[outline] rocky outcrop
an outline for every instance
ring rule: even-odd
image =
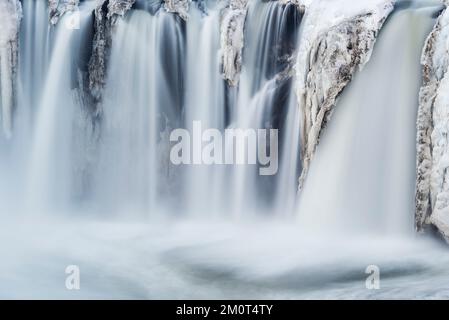
[[[183,20],[187,21],[189,17],[189,8],[191,0],[164,0],[165,2],[164,7],[167,12],[175,13],[179,15]]]
[[[297,93],[298,101],[302,114],[302,154],[303,170],[299,182],[299,190],[302,187],[322,132],[330,118],[337,103],[337,99],[351,80],[356,72],[362,68],[369,60],[378,34],[386,19],[393,9],[393,1],[369,1],[367,5],[358,10],[356,5],[351,7],[353,11],[342,15],[341,11],[347,1],[336,1],[335,5],[340,7],[333,9],[339,14],[332,17],[332,7],[330,1],[317,1],[306,11],[305,24],[297,61]]]
[[[222,10],[220,27],[221,37],[220,35],[221,43],[220,53],[221,57],[221,69],[223,78],[227,81],[230,86],[236,86],[238,83],[242,65],[242,55],[244,43],[244,26],[246,18],[248,0],[230,0],[229,5]]]
[[[103,89],[105,84],[107,71],[107,64],[112,41],[112,37],[113,29],[118,17],[124,16],[127,11],[130,10],[135,2],[135,0],[112,0],[100,2],[94,11],[94,34],[92,55],[89,62],[88,69],[88,85],[89,93],[93,100],[94,109],[97,114],[100,111],[98,106],[101,101]]]
[[[111,46],[111,25],[110,21],[107,17],[108,13],[103,3],[97,7],[94,12],[94,35],[92,53],[88,66],[89,80],[89,90],[96,103],[100,102],[101,96],[105,83],[108,52]]]
[[[426,41],[421,60],[423,67],[423,83],[419,96],[419,108],[417,122],[417,153],[416,208],[415,221],[417,230],[422,231],[432,224],[442,233],[447,241],[449,237],[449,102],[449,76],[448,72],[449,62],[449,10],[445,9],[439,17],[434,28]]]
[[[49,8],[49,19],[51,24],[55,25],[59,21],[60,17],[66,13],[67,12],[71,12],[77,10],[79,4],[79,0],[48,0]]]
[[[108,19],[117,17],[118,16],[124,16],[127,11],[130,10],[136,1],[137,0],[110,0],[108,3],[108,10],[107,17]],[[104,5],[104,0],[103,3]]]
[[[22,8],[19,0],[4,0],[0,2],[0,99],[2,126],[4,134],[8,139],[12,134],[12,116],[16,98],[17,69],[19,46],[19,35],[20,23],[22,16]]]

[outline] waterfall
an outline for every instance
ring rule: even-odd
[[[380,298],[448,296],[445,284],[449,276],[447,248],[435,241],[436,229],[449,241],[448,122],[449,10],[437,0],[20,0],[0,0],[0,283],[0,296],[42,297],[42,284],[48,297],[67,298],[174,298],[270,298],[357,297]],[[61,279],[67,267],[80,266],[83,290],[67,291]],[[366,270],[380,269],[382,290],[366,290]],[[414,233],[414,215],[418,229],[432,236],[426,237]]]
[[[433,14],[440,8],[436,5],[428,6],[415,3],[411,6],[403,8],[399,6],[393,13],[382,30],[370,60],[361,73],[356,76],[353,82],[338,102],[335,112],[321,140],[302,194],[299,201],[300,224],[314,230],[325,232],[390,233],[397,234],[411,232],[413,227],[414,195],[415,167],[415,140],[417,105],[416,94],[419,90],[421,72],[419,62],[424,42],[434,23]]]
[[[170,186],[171,173],[168,158],[168,136],[163,134],[175,128],[179,121],[182,84],[179,80],[182,62],[176,53],[183,50],[181,25],[177,17],[159,10],[154,15],[143,10],[134,10],[124,19],[118,21],[113,41],[101,117],[101,132],[98,139],[99,161],[93,173],[94,194],[108,210],[113,211],[147,212],[152,213],[157,206],[161,205],[160,199]]]
[[[193,133],[193,121],[200,121],[203,129],[215,128],[221,131],[226,127],[225,83],[220,74],[220,19],[221,5],[212,3],[206,7],[206,14],[196,6],[192,6],[190,12],[190,19],[186,27],[186,59],[185,104],[184,127]],[[188,167],[184,177],[185,181],[184,198],[186,202],[187,211],[194,215],[207,215],[211,208],[219,208],[223,203],[223,191],[224,169],[200,164]],[[201,157],[201,153],[195,156]]]
[[[16,118],[24,123],[20,125],[20,130],[25,130],[30,127],[32,113],[36,112],[37,107],[35,102],[40,100],[44,82],[50,58],[50,39],[51,29],[48,23],[47,1],[37,0],[39,1],[27,0],[23,0],[23,20],[20,32],[20,52],[19,75],[20,79],[19,86],[19,106],[18,111],[22,114]]]
[[[415,97],[419,83],[419,66],[416,61],[433,21],[430,14],[438,9],[424,3],[398,4],[393,15],[386,23],[372,57],[371,52],[377,29],[381,27],[390,9],[389,1],[373,1],[377,6],[372,15],[358,16],[359,6],[347,10],[356,18],[345,21],[334,7],[320,18],[330,20],[314,31],[312,22],[303,27],[304,7],[293,1],[245,1],[228,4],[220,1],[202,2],[116,1],[112,2],[82,1],[77,12],[77,2],[63,2],[61,7],[49,8],[45,1],[24,1],[20,37],[18,99],[13,140],[7,146],[13,150],[2,162],[3,167],[14,167],[18,172],[13,185],[1,186],[16,198],[25,197],[24,205],[39,211],[54,209],[74,210],[79,207],[87,211],[147,216],[169,213],[206,216],[287,216],[297,214],[306,226],[329,218],[330,228],[342,221],[351,220],[355,226],[375,223],[377,210],[384,218],[379,224],[379,229],[401,226],[408,229],[407,211],[413,211],[410,191],[413,187],[413,171],[405,163],[414,163],[413,137],[416,106]],[[279,137],[278,171],[272,176],[258,175],[259,165],[175,165],[170,160],[170,132],[182,127],[193,133],[194,121],[200,121],[203,130],[213,128],[223,134],[226,129],[277,129]],[[342,73],[335,77],[311,78],[320,74],[315,65],[310,65],[310,75],[304,76],[300,65],[308,60],[303,50],[322,50],[312,42],[314,38],[331,43],[338,32],[356,32],[368,36],[366,52],[348,62],[349,75]],[[315,101],[327,96],[330,81],[342,81],[343,90],[358,66],[369,63],[339,99],[335,116],[309,127],[308,112],[317,112]],[[297,199],[297,178],[307,170],[310,157],[305,130],[321,132],[321,125],[327,123],[308,185]],[[416,31],[419,36],[399,37],[401,27]],[[79,12],[81,19],[79,29],[66,27]],[[302,75],[307,78],[304,88],[295,92]],[[322,1],[309,14],[309,19],[317,18],[312,14],[328,2]],[[387,70],[396,70],[387,83],[383,79]],[[236,153],[235,145],[224,145],[225,152]],[[302,90],[307,91],[305,104],[298,103]],[[315,97],[309,89],[322,83]],[[401,83],[401,87],[391,91],[394,82]],[[318,197],[329,197],[329,201],[314,201]],[[357,40],[348,35],[349,47]],[[101,19],[111,19],[108,25],[102,24]],[[338,47],[344,57],[346,47]],[[336,20],[332,20],[332,10],[336,11]],[[238,148],[246,149],[248,141]],[[370,153],[363,147],[370,144]]]
[[[327,164],[332,156],[319,156],[316,165],[326,169],[314,169],[323,177],[310,179],[308,188],[297,201],[297,178],[304,169],[304,105],[297,105],[295,70],[298,55],[311,44],[311,35],[301,33],[304,8],[292,1],[244,1],[234,8],[244,23],[243,34],[228,34],[227,5],[219,1],[192,2],[185,13],[185,2],[178,9],[173,2],[142,1],[104,4],[94,1],[84,1],[80,3],[81,21],[80,30],[65,28],[74,13],[72,2],[54,12],[55,26],[48,24],[48,7],[45,1],[24,1],[24,19],[21,30],[21,49],[19,69],[19,98],[16,122],[20,124],[14,138],[21,151],[12,156],[23,173],[17,182],[17,189],[24,190],[29,207],[37,207],[44,211],[47,203],[67,210],[80,205],[87,210],[114,213],[132,212],[144,217],[169,212],[206,216],[293,215],[298,201],[298,215],[305,220],[314,210],[309,189],[320,189],[327,169],[332,171],[332,180],[348,185],[348,195],[352,186],[360,184],[348,171],[354,171],[354,176],[360,176],[368,161],[374,174],[365,180],[376,181],[377,188],[366,187],[362,198],[345,209],[349,195],[335,201],[342,203],[337,211],[360,211],[360,203],[370,203],[379,188],[388,195],[393,192],[379,186],[383,184],[403,190],[404,195],[367,206],[393,217],[389,212],[411,210],[408,194],[413,185],[409,179],[393,177],[379,179],[376,165],[387,153],[392,155],[383,170],[395,171],[398,176],[405,176],[405,166],[399,166],[392,150],[402,145],[413,160],[410,141],[403,142],[413,131],[413,111],[389,115],[388,119],[408,117],[408,126],[395,126],[390,135],[398,141],[387,144],[375,139],[376,134],[363,131],[356,135],[362,139],[373,139],[378,157],[363,158],[363,149],[356,144],[350,150],[355,154],[341,164],[354,170],[331,169],[341,163]],[[177,166],[170,162],[170,132],[177,128],[187,128],[192,134],[194,121],[201,121],[202,129],[215,128],[222,133],[229,128],[279,130],[279,169],[274,176],[262,176],[258,174],[259,165],[205,165]],[[387,85],[378,89],[378,95],[385,93],[385,103],[369,98],[365,103],[359,92],[366,92],[368,87],[378,87],[373,79],[381,79],[383,72],[370,71],[391,69],[378,57],[383,50],[395,50],[387,38],[397,34],[392,25],[419,29],[421,40],[428,32],[433,19],[424,19],[425,4],[418,8],[414,6],[397,11],[382,33],[381,42],[370,65],[378,65],[382,67],[367,67],[348,88],[339,103],[340,110],[329,124],[328,132],[321,143],[324,153],[332,144],[335,153],[347,146],[345,137],[359,130],[355,124],[376,117],[381,120],[387,113],[373,106],[367,109],[379,112],[356,119],[357,106],[379,103],[386,109],[392,109],[390,105],[413,105],[417,82],[409,83],[401,92],[399,101]],[[229,76],[223,68],[229,48],[224,48],[224,32],[234,46],[234,36],[243,41],[239,65],[234,66],[238,75]],[[104,32],[92,28],[92,13],[95,8],[120,13]],[[105,63],[104,70],[95,71],[95,65],[88,65],[93,41],[106,41],[93,62]],[[418,55],[423,41],[402,38],[404,44],[414,43],[413,52]],[[419,13],[423,21],[413,24],[400,15]],[[419,71],[414,60],[404,53],[410,59],[409,67],[419,82]],[[87,87],[88,79],[94,82],[94,108]],[[339,188],[331,188],[326,195],[338,194]],[[95,37],[95,31],[111,33]],[[223,148],[235,152],[233,144]],[[312,213],[311,221],[321,216]],[[341,121],[343,129],[334,129]],[[405,86],[406,80],[396,78]],[[346,110],[347,116],[337,116]]]
[[[74,130],[74,124],[77,118],[82,111],[79,93],[73,88],[78,76],[77,65],[79,57],[82,53],[83,37],[91,22],[91,17],[94,2],[87,2],[80,7],[80,12],[66,13],[60,23],[56,26],[54,43],[48,68],[37,108],[33,129],[27,176],[26,199],[27,210],[40,211],[45,211],[66,206],[71,196],[72,168],[77,165],[73,163],[73,142],[72,135],[78,134]],[[80,19],[80,29],[71,27],[70,22],[72,18]]]
[[[231,111],[231,126],[238,128],[271,129],[278,129],[282,132],[292,129],[284,136],[280,136],[286,140],[282,145],[286,154],[281,173],[285,170],[283,185],[289,185],[294,188],[287,191],[280,189],[287,202],[292,202],[295,196],[295,189],[293,182],[297,174],[296,167],[298,152],[289,150],[287,146],[295,137],[289,134],[294,130],[293,126],[289,126],[289,121],[295,121],[296,106],[294,102],[294,93],[291,89],[292,63],[298,39],[298,33],[303,13],[294,4],[287,4],[283,5],[277,2],[251,2],[250,1],[245,26],[245,45],[240,83],[235,104]],[[232,172],[233,176],[230,187],[232,191],[231,200],[231,211],[238,212],[260,212],[272,203],[276,203],[276,191],[272,188],[276,183],[277,175],[270,177],[258,177],[256,166],[236,166]],[[293,151],[293,158],[288,157]],[[294,179],[288,182],[289,177]],[[281,154],[281,160],[285,157]],[[284,167],[290,166],[290,170]]]
[[[290,59],[296,47],[301,14],[297,7],[289,4],[283,5],[276,2],[252,2],[249,6],[245,24],[245,47],[242,59],[242,71],[241,80],[237,88],[227,86],[219,76],[220,61],[218,56],[220,43],[219,33],[220,13],[223,9],[209,4],[206,16],[198,10],[191,10],[191,18],[187,26],[187,67],[185,125],[192,133],[192,121],[201,121],[202,129],[215,128],[222,131],[227,128],[251,128],[255,129],[284,127],[286,113],[296,110],[290,91],[291,81],[290,69],[291,63]],[[240,215],[247,211],[262,210],[263,204],[257,202],[258,187],[268,195],[270,186],[276,182],[276,178],[258,179],[256,166],[221,167],[200,165],[190,167],[185,177],[187,194],[188,210],[194,213],[203,212],[214,215]],[[291,189],[282,195],[289,193],[289,199],[295,199],[295,182],[297,173],[286,169],[284,175],[290,182]],[[198,48],[208,53],[202,63],[198,64]],[[285,164],[286,167],[297,159],[289,159]],[[278,110],[274,109],[275,99]],[[263,186],[257,186],[258,182],[262,182]],[[274,197],[267,202],[275,202]],[[234,146],[223,146],[230,149]]]

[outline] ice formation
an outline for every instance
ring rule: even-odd
[[[242,54],[244,46],[244,29],[248,6],[248,0],[230,0],[227,7],[224,8],[221,15],[221,48],[220,52],[221,56],[221,66],[223,78],[227,81],[230,86],[238,86],[242,63]],[[305,4],[309,4],[309,1],[292,0],[278,0],[282,4],[292,3],[297,6],[303,11],[305,10]]]
[[[231,86],[235,86],[239,83],[239,78],[242,62],[242,54],[244,43],[244,27],[247,11],[248,0],[230,0],[229,5],[223,9],[221,20],[221,54],[222,76]]]
[[[77,10],[79,4],[79,0],[48,0],[49,8],[49,17],[51,24],[55,25],[59,20],[62,15],[63,15],[67,12],[69,12]]]
[[[102,2],[94,11],[94,35],[92,56],[91,57],[88,68],[89,72],[89,89],[93,97],[98,101],[100,100],[106,74],[107,52],[109,50],[111,41],[110,32],[110,25],[107,18],[107,13]]]
[[[103,0],[99,2],[94,11],[94,34],[92,55],[89,62],[88,71],[88,87],[90,96],[93,98],[93,104],[96,112],[99,112],[98,104],[101,100],[102,92],[105,83],[107,68],[107,63],[112,41],[112,35],[113,27],[118,16],[124,16],[127,11],[130,10],[136,0],[112,0],[107,2]]]
[[[445,9],[438,19],[436,24],[426,42],[423,52],[421,62],[423,66],[423,83],[419,96],[419,107],[417,123],[417,171],[416,194],[416,212],[415,219],[417,231],[422,231],[431,224],[435,225],[447,240],[449,239],[449,175],[448,171],[449,163],[449,143],[448,139],[449,129],[449,97],[448,93],[449,87],[449,77],[447,72],[449,65],[449,10]]]
[[[377,0],[358,2],[347,0],[332,1],[326,0],[318,0],[311,3],[305,15],[305,21],[297,61],[297,93],[298,101],[302,114],[302,141],[303,169],[299,182],[300,190],[304,182],[311,161],[319,141],[320,135],[330,117],[338,98],[352,78],[356,71],[361,69],[369,60],[379,31],[387,18],[394,8],[393,1]]]
[[[178,14],[181,18],[187,21],[189,16],[189,13],[188,13],[191,0],[165,0],[165,4],[164,8],[165,8],[167,12],[170,12]]]
[[[88,87],[89,93],[93,99],[93,104],[96,105],[101,99],[101,94],[106,74],[106,68],[108,53],[112,40],[112,28],[118,16],[124,16],[126,12],[132,8],[136,0],[99,0],[94,11],[94,32],[92,56],[89,62],[88,73]],[[49,0],[49,12],[51,25],[57,24],[60,18],[64,13],[78,10],[79,0]]]
[[[136,0],[112,0],[108,2],[108,12],[107,17],[110,18],[116,16],[124,16],[124,15],[127,11],[131,9]],[[105,1],[101,2],[104,4]]]
[[[6,137],[10,137],[12,133],[12,116],[15,100],[17,64],[18,60],[18,37],[22,12],[21,4],[19,0],[4,0],[0,2],[0,90],[0,105],[2,109],[1,115],[2,121],[2,127]]]

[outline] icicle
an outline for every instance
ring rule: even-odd
[[[12,131],[12,116],[15,100],[17,64],[18,58],[18,36],[20,25],[20,21],[22,17],[22,10],[20,1],[16,0],[5,0],[0,3],[0,83],[0,104],[2,108],[2,125],[4,133],[7,138],[11,137]]]

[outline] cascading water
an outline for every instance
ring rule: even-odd
[[[298,152],[288,149],[287,145],[295,139],[294,129],[288,121],[294,121],[296,107],[293,100],[291,86],[292,59],[298,40],[298,32],[302,16],[300,10],[293,4],[282,5],[276,2],[261,2],[253,1],[249,5],[246,21],[245,36],[246,41],[244,50],[242,71],[236,104],[232,109],[231,118],[231,126],[238,128],[250,128],[257,129],[264,128],[281,130],[281,138],[285,139],[281,151],[285,151],[285,162],[281,168],[283,180],[279,184],[293,186],[291,190],[279,189],[284,201],[291,203],[295,196],[295,178],[297,174],[296,168]],[[271,188],[277,183],[274,177],[259,177],[256,166],[243,167],[236,166],[233,171],[231,210],[238,212],[260,212],[272,202],[279,204],[276,200],[277,191]],[[291,129],[284,137],[283,133]],[[285,118],[287,114],[292,117]],[[284,155],[280,154],[283,160]]]
[[[23,14],[24,18],[21,28],[20,42],[21,54],[19,66],[20,82],[20,98],[19,105],[25,106],[18,109],[24,112],[32,112],[31,107],[35,101],[39,101],[41,97],[42,86],[45,80],[45,76],[50,58],[50,31],[53,29],[49,26],[48,19],[48,9],[46,1],[41,1],[25,0],[23,3]]]
[[[187,56],[185,90],[184,127],[193,133],[193,123],[200,121],[203,130],[213,128],[222,131],[226,125],[225,83],[220,74],[220,59],[219,55],[220,45],[220,5],[212,1],[206,8],[206,13],[195,6],[190,9],[190,20],[186,28],[186,52]],[[213,166],[195,165],[187,168],[184,177],[185,181],[184,198],[187,204],[187,211],[194,215],[207,215],[212,207],[223,205],[223,191],[224,169]],[[192,157],[201,157],[201,151]]]
[[[179,126],[186,128],[194,136],[193,122],[200,122],[203,130],[213,128],[223,132],[225,128],[243,125],[247,128],[284,127],[286,112],[295,112],[294,100],[290,93],[292,64],[290,60],[294,52],[301,15],[296,6],[279,4],[275,2],[262,3],[254,2],[249,11],[247,36],[267,23],[267,30],[247,46],[243,59],[242,85],[238,88],[227,88],[220,74],[220,13],[223,8],[220,4],[213,1],[204,6],[192,5],[187,23],[160,8],[151,9],[140,6],[117,24],[114,36],[99,124],[98,153],[92,152],[100,160],[91,164],[94,188],[92,200],[106,206],[107,210],[147,212],[158,212],[163,207],[180,207],[189,214],[207,216],[227,214],[229,210],[240,214],[250,207],[256,208],[257,181],[256,168],[244,166],[238,169],[200,164],[178,168],[169,163],[170,145],[168,139],[169,132]],[[295,182],[297,173],[295,169],[284,174],[290,182],[290,189],[283,194],[291,203],[295,196]],[[297,162],[296,157],[286,156],[287,161]],[[200,155],[191,154],[192,158],[201,157],[202,148],[198,148]],[[271,178],[264,185],[275,183],[275,178]],[[262,70],[258,70],[257,64],[265,65]],[[250,103],[249,109],[244,111],[246,103]],[[139,37],[131,36],[139,30]],[[178,51],[179,55],[166,55]],[[204,55],[204,59],[198,60],[199,55]],[[258,204],[260,211],[263,204]],[[271,102],[265,99],[270,96]]]
[[[27,188],[25,194],[26,204],[30,206],[27,210],[45,211],[54,206],[59,207],[68,205],[72,192],[72,170],[77,165],[72,163],[74,150],[72,135],[76,134],[74,124],[79,114],[83,112],[80,99],[73,87],[73,82],[77,80],[77,71],[73,71],[77,64],[85,31],[88,28],[94,2],[86,2],[86,4],[80,7],[79,15],[80,21],[80,28],[70,28],[67,22],[71,17],[69,12],[56,27],[55,42],[42,93],[37,109],[32,138],[27,180]]]
[[[421,75],[419,59],[424,43],[442,7],[432,1],[398,1],[392,14],[389,0],[316,0],[310,1],[266,0],[167,1],[163,0],[54,1],[51,14],[46,0],[22,0],[23,15],[20,31],[17,88],[10,73],[2,73],[2,86],[18,90],[15,105],[8,102],[7,115],[12,115],[11,127],[0,135],[0,291],[0,296],[42,298],[41,284],[48,290],[47,297],[67,298],[174,298],[263,298],[447,296],[442,287],[449,276],[447,248],[440,249],[434,242],[407,237],[413,231],[416,118]],[[278,129],[279,143],[278,169],[275,175],[260,176],[261,164],[233,165],[196,163],[209,141],[191,141],[189,155],[194,165],[175,165],[169,157],[174,143],[169,137],[175,129],[185,129],[194,137],[196,122],[222,136],[227,129]],[[308,166],[306,117],[333,95],[337,89],[334,114],[325,116],[317,149]],[[66,291],[58,275],[69,265],[80,265],[84,288],[78,292]],[[381,266],[383,291],[365,290],[365,267],[372,264]],[[249,144],[249,139],[238,147],[224,140],[223,151],[233,153]],[[311,52],[330,57],[327,66],[312,65],[320,60]],[[298,196],[298,178],[304,172],[306,177]],[[79,27],[69,24],[80,14]],[[274,142],[268,139],[268,150],[275,151]],[[43,277],[37,282],[31,281],[37,272]],[[406,283],[413,284],[413,292],[405,290]],[[301,102],[301,95],[307,96],[309,104]]]
[[[101,132],[98,137],[99,161],[92,173],[94,177],[94,199],[99,200],[109,211],[152,212],[154,208],[161,204],[159,200],[168,191],[172,174],[169,164],[168,136],[163,134],[175,128],[179,122],[182,83],[179,79],[183,64],[182,57],[172,53],[183,50],[181,25],[177,17],[159,10],[154,15],[143,10],[135,10],[117,24],[112,49],[101,117]]]
[[[417,2],[403,8],[400,3],[382,30],[370,61],[341,98],[334,114],[321,140],[304,189],[299,201],[300,224],[323,232],[356,231],[361,233],[374,232],[389,232],[396,234],[406,231],[413,232],[413,216],[409,213],[414,211],[415,149],[415,132],[418,101],[416,97],[420,84],[420,74],[419,61],[424,42],[434,23],[432,14],[438,10],[438,6],[421,6]],[[405,35],[403,30],[410,30]]]
[[[16,165],[23,166],[27,164],[21,161],[26,161],[30,147],[29,141],[31,140],[34,116],[37,111],[36,101],[40,101],[50,58],[52,29],[48,22],[48,7],[46,1],[42,1],[22,0],[23,19],[20,31],[20,47],[18,71],[18,91],[17,108],[14,115],[14,154],[14,158]],[[17,176],[15,180],[25,183],[26,177]],[[22,184],[19,189],[24,189],[26,185]]]

